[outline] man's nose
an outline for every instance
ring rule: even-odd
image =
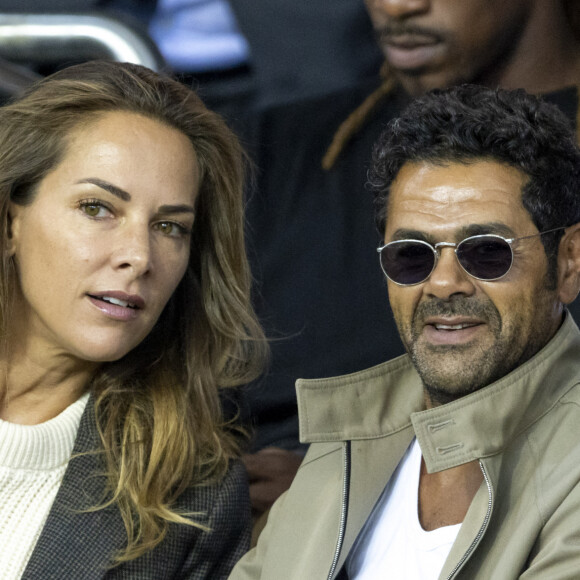
[[[150,228],[140,227],[130,227],[128,226],[119,230],[112,254],[112,264],[115,269],[122,269],[131,270],[132,275],[136,278],[142,276],[150,271],[151,267],[152,250],[151,245],[152,242]]]
[[[430,0],[369,0],[369,4],[372,10],[383,13],[386,16],[397,19],[399,18],[403,18],[428,11],[430,4]]]
[[[449,247],[445,247],[439,249],[439,258],[434,269],[425,284],[424,291],[428,294],[444,300],[458,294],[467,295],[472,295],[475,291],[474,279],[465,272],[458,261],[453,248]]]

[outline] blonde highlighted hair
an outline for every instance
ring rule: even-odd
[[[268,349],[250,304],[250,274],[245,254],[243,210],[244,155],[237,140],[218,115],[206,109],[195,93],[171,78],[136,65],[92,61],[65,69],[35,84],[22,97],[0,109],[0,217],[3,221],[2,250],[8,246],[8,203],[32,204],[37,184],[65,157],[70,131],[108,112],[124,111],[146,116],[179,130],[190,139],[197,156],[201,176],[188,270],[149,336],[139,346],[118,361],[102,364],[89,385],[95,397],[95,410],[110,489],[106,504],[115,503],[121,511],[127,532],[127,545],[116,561],[135,559],[158,544],[166,535],[170,522],[195,525],[195,519],[174,511],[173,504],[186,487],[218,481],[225,475],[230,459],[238,454],[236,439],[223,417],[219,389],[240,385],[256,377],[262,371]],[[10,303],[18,280],[12,263],[4,250],[0,279],[0,328],[5,344],[11,322]]]

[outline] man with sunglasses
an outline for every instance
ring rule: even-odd
[[[386,123],[400,112],[409,99],[436,87],[441,88],[467,82],[507,88],[524,88],[555,103],[575,122],[578,115],[580,71],[580,3],[576,0],[364,0],[376,32],[377,43],[387,59],[380,78],[326,95],[260,111],[245,142],[257,145],[252,156],[259,169],[256,189],[248,202],[248,240],[253,273],[257,281],[255,305],[272,343],[272,364],[266,377],[246,391],[247,415],[255,429],[253,452],[245,461],[250,474],[252,505],[258,512],[266,509],[292,478],[300,461],[295,387],[295,378],[314,378],[350,373],[403,353],[391,314],[382,311],[382,276],[370,247],[377,244],[375,232],[368,226],[372,219],[372,203],[365,186],[370,149]],[[330,21],[336,24],[337,10],[335,1],[326,3],[327,17],[305,9],[312,23],[320,28],[319,44],[324,43],[324,30]],[[339,60],[344,51],[352,59],[366,39],[344,35],[342,45],[333,51]],[[273,6],[273,1],[232,0],[234,5]],[[330,68],[316,70],[321,83],[331,86]],[[580,322],[580,300],[570,310]],[[350,0],[354,10],[363,0]],[[264,34],[272,34],[271,28],[263,26]]]
[[[231,579],[291,580],[404,578],[409,579],[571,579],[580,577],[580,331],[565,308],[580,291],[580,153],[570,124],[556,108],[524,93],[465,86],[421,97],[388,127],[376,146],[370,182],[376,193],[377,221],[385,243],[378,249],[395,321],[408,354],[362,372],[331,379],[298,381],[301,439],[312,444],[289,492],[276,503],[257,547],[236,566]]]

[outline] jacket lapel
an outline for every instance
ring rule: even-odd
[[[105,496],[105,476],[100,454],[93,452],[100,447],[94,412],[94,399],[91,395],[81,420],[71,459],[56,497],[38,541],[22,577],[23,580],[51,579],[55,580],[77,578],[85,580],[97,580],[102,579],[114,553],[123,547],[127,536],[118,510],[113,506],[93,512],[82,511],[100,504]]]
[[[351,448],[351,471],[349,497],[349,508],[345,536],[338,565],[338,569],[343,566],[347,557],[364,525],[370,516],[376,503],[413,438],[414,434],[410,426],[390,436],[364,441],[352,441]]]

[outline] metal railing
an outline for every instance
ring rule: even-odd
[[[164,64],[163,59],[152,40],[116,19],[99,14],[17,14],[0,13],[0,57],[14,63],[53,65],[97,59],[104,59],[141,64],[155,70],[161,69]]]

